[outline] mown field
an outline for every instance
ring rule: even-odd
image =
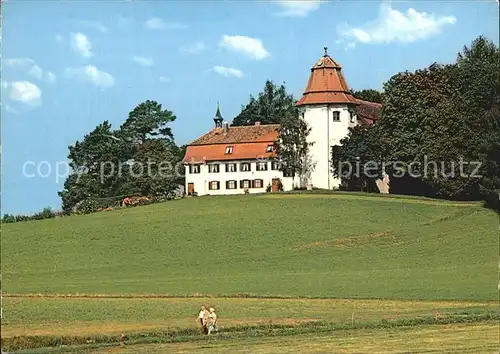
[[[451,316],[498,313],[498,215],[474,203],[458,203],[415,198],[399,198],[350,194],[275,194],[271,195],[187,198],[166,203],[90,215],[2,225],[2,281],[3,292],[2,345],[13,336],[88,336],[98,334],[162,330],[169,328],[193,328],[200,303],[217,306],[222,326],[269,323],[286,324],[320,320],[340,324],[432,317],[437,309],[442,314]]]
[[[481,324],[468,325],[420,326],[402,329],[382,329],[361,331],[357,330],[324,334],[311,334],[290,336],[255,338],[247,338],[242,340],[222,342],[215,339],[207,343],[195,343],[191,342],[170,344],[140,345],[121,349],[120,353],[153,353],[176,354],[192,352],[223,353],[311,353],[426,353],[498,353],[498,326],[494,322]],[[98,350],[92,350],[88,353],[102,354],[116,352],[116,349],[105,348]]]

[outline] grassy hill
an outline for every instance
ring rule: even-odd
[[[165,203],[89,215],[2,225],[2,268],[3,284],[2,350],[10,351],[30,349],[34,352],[118,350],[120,333],[126,333],[130,352],[174,352],[178,350],[231,351],[250,346],[262,352],[272,352],[275,345],[295,342],[289,349],[365,351],[384,345],[389,328],[395,350],[437,349],[456,348],[459,352],[489,350],[496,345],[494,321],[500,319],[497,298],[498,215],[473,203],[456,203],[417,198],[355,194],[314,194],[302,193],[189,198]],[[201,336],[194,320],[201,303],[217,307],[222,331],[216,338]],[[343,339],[346,335],[367,340],[375,346],[355,345]],[[335,329],[345,334],[332,339],[330,333]],[[434,318],[436,309],[442,314],[438,320]],[[464,330],[471,333],[465,341]],[[482,328],[474,333],[470,328]]]
[[[496,214],[477,205],[417,199],[338,194],[274,194],[274,195],[191,198],[155,205],[83,216],[3,225],[2,242],[3,293],[159,294],[176,296],[201,295],[232,296],[236,295],[345,298],[492,300],[497,299],[498,235],[498,218]]]

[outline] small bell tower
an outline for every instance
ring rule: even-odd
[[[213,120],[214,120],[215,124],[215,128],[222,128],[223,123],[223,119],[221,114],[220,111],[219,105],[219,101],[217,101],[217,108],[215,116]]]

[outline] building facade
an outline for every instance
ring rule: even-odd
[[[186,172],[186,194],[209,195],[252,193],[293,189],[295,180],[281,173],[273,142],[278,138],[278,124],[230,127],[223,119],[218,105],[214,120],[214,128],[188,145],[184,161]],[[334,189],[339,187],[341,181],[333,178],[331,158],[333,150],[348,133],[350,128],[359,124],[368,126],[374,123],[378,118],[381,106],[375,103],[360,100],[353,97],[341,70],[341,66],[330,57],[325,47],[325,53],[311,69],[311,73],[305,90],[302,97],[297,103],[299,113],[312,129],[307,139],[314,144],[310,148],[311,173],[307,184],[320,189]]]

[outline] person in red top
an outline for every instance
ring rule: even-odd
[[[125,199],[124,197],[122,204],[123,202],[123,206],[126,206],[130,204],[130,199],[131,198],[127,197]]]

